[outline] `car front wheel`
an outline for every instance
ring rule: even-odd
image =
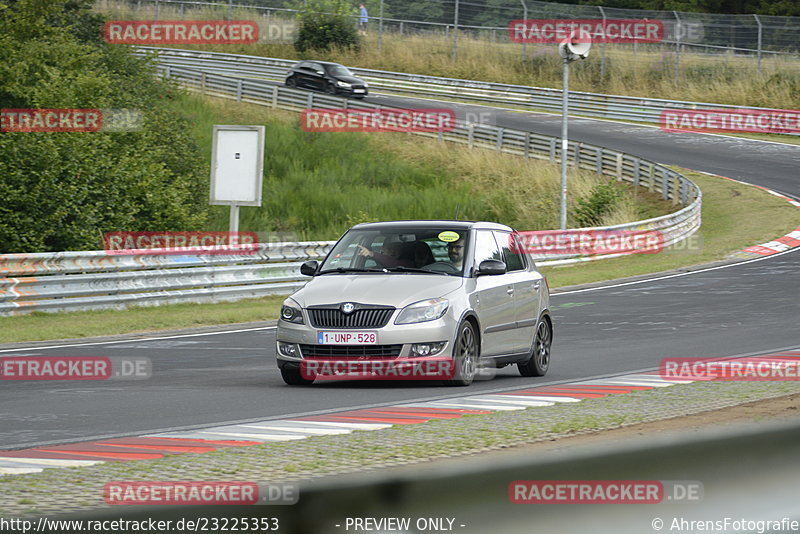
[[[286,81],[286,86],[292,88],[296,88],[297,86],[297,81],[295,77],[288,77]]]
[[[299,369],[293,369],[284,367],[280,369],[283,380],[288,385],[296,386],[313,384],[314,380],[310,380],[303,377]]]
[[[326,92],[329,94],[334,95],[337,93],[336,86],[331,83],[328,83],[326,87]]]
[[[549,368],[552,339],[552,326],[550,322],[546,317],[542,317],[538,323],[530,359],[526,362],[517,364],[518,370],[522,376],[533,377],[544,376]]]
[[[477,370],[479,354],[479,347],[474,327],[471,322],[466,321],[461,324],[454,349],[454,359],[455,370],[453,378],[446,381],[447,385],[460,386],[469,386],[473,381]]]

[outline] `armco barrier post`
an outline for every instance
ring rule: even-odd
[[[453,44],[453,49],[452,58],[455,63],[457,55],[457,42],[458,30],[459,8],[459,0],[455,0],[454,19]]]
[[[382,51],[383,26],[384,20],[384,0],[380,0],[379,26],[378,39],[378,48],[379,52]]]
[[[603,39],[601,46],[601,66],[600,79],[604,81],[605,79],[605,73],[606,51],[606,39]],[[599,11],[600,11],[603,22],[603,27],[605,30],[606,24],[606,17],[604,9],[602,6],[597,6]]]
[[[675,62],[675,71],[674,80],[677,82],[679,78],[680,58],[681,48],[680,41],[681,43],[681,21],[677,11],[672,11],[676,19],[675,32],[676,55]]]
[[[761,71],[762,47],[762,32],[763,28],[759,17],[757,14],[753,14],[758,26],[757,43],[757,71],[760,75]]]

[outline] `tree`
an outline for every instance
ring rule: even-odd
[[[360,45],[360,39],[356,28],[357,14],[348,0],[308,0],[298,9],[298,29],[294,45],[297,50],[302,53],[308,50],[328,50],[334,47],[359,49]]]
[[[130,109],[143,113],[142,129],[128,132],[0,132],[0,253],[93,249],[101,248],[104,231],[187,230],[199,228],[206,218],[206,166],[185,120],[170,109],[177,92],[172,86],[157,79],[149,61],[133,56],[127,46],[102,43],[102,20],[90,12],[92,0],[0,0],[0,109],[54,108],[115,110]]]

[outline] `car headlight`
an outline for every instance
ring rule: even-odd
[[[304,324],[304,322],[301,309],[297,303],[290,299],[286,299],[281,308],[281,319],[288,322],[299,324]]]
[[[340,87],[345,87],[347,88],[351,87],[351,84],[346,82],[341,81],[337,81],[337,85]]]
[[[446,312],[449,306],[449,300],[442,298],[437,298],[417,302],[409,305],[402,310],[395,321],[395,324],[410,324],[435,320],[441,318]]]

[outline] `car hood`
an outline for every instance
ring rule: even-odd
[[[332,274],[316,276],[291,297],[303,308],[316,305],[335,304],[343,302],[352,302],[364,304],[387,305],[401,308],[409,304],[422,300],[441,297],[461,287],[465,280],[461,277],[451,276],[404,273],[382,274],[365,274]]]

